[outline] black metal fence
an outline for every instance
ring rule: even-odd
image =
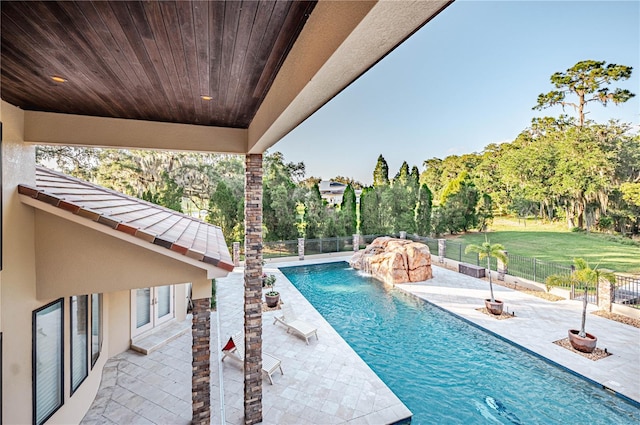
[[[548,276],[555,275],[564,275],[569,276],[572,270],[571,266],[567,266],[556,263],[542,261],[535,258],[521,256],[512,254],[508,254],[508,274],[541,283],[545,283]],[[570,289],[570,285],[566,287]]]
[[[544,284],[547,278],[552,275],[570,275],[573,267],[557,263],[542,261],[535,258],[521,256],[508,253],[508,274]],[[614,290],[614,302],[640,308],[640,278],[620,275],[616,274],[616,282]],[[353,251],[353,236],[313,239],[305,240],[305,255],[339,252]],[[466,244],[453,241],[445,240],[445,258],[456,261],[486,267],[485,259],[481,264],[477,253],[465,253]],[[298,256],[298,240],[290,241],[264,242],[263,247],[263,258],[271,258],[294,256]],[[439,256],[438,239],[407,234],[407,238],[426,244],[433,256]],[[359,249],[363,248],[378,237],[383,236],[399,237],[398,235],[361,235]],[[571,298],[580,299],[584,298],[583,288],[575,288],[568,284],[562,288],[571,291]],[[597,303],[598,296],[597,287],[588,289],[588,302]],[[495,258],[490,258],[490,270],[497,271],[497,263]]]
[[[298,241],[272,241],[270,242],[263,242],[263,258],[273,258],[293,256],[298,256]]]
[[[640,279],[628,276],[616,275],[616,283],[614,293],[614,303],[629,305],[636,308],[640,308]]]
[[[334,238],[329,238],[311,239],[305,240],[304,248],[305,255],[309,255],[327,253],[347,251],[353,251],[353,237],[336,237]]]

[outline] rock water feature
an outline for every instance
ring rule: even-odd
[[[379,237],[363,250],[354,254],[350,261],[351,267],[368,273],[379,280],[389,284],[416,282],[432,279],[431,255],[427,245],[404,239],[397,239],[389,237]]]

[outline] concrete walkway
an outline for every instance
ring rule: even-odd
[[[346,260],[349,256],[333,254],[303,261],[268,261],[264,271],[277,275],[277,288],[285,302],[291,303],[299,316],[318,327],[318,340],[312,337],[308,346],[303,339],[287,333],[280,325],[273,325],[273,311],[264,313],[263,349],[281,359],[284,375],[274,372],[274,385],[263,379],[263,416],[265,424],[391,423],[407,417],[410,412],[282,274],[276,267]],[[607,348],[611,355],[595,362],[552,343],[567,336],[567,330],[580,325],[581,303],[576,301],[551,302],[494,284],[495,294],[516,317],[505,320],[497,320],[476,310],[488,293],[488,282],[476,279],[439,267],[434,267],[434,279],[421,283],[396,285],[400,289],[422,298],[631,399],[640,402],[640,329],[592,315],[587,317],[587,330],[598,336],[598,347]],[[188,424],[190,419],[191,357],[191,336],[187,333],[147,356],[129,351],[110,359],[105,368],[100,392],[82,424],[167,424]],[[231,334],[241,331],[243,327],[242,297],[243,277],[241,269],[237,269],[226,278],[218,280],[218,312],[212,315],[212,424],[242,424],[243,385],[241,366],[232,360],[219,361],[219,349]]]

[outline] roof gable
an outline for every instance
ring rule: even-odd
[[[220,227],[202,221],[196,218],[78,179],[41,167],[36,167],[36,186],[18,185],[18,193],[67,211],[79,216],[141,239],[151,244],[157,245],[196,260],[230,271],[234,268],[233,264]]]

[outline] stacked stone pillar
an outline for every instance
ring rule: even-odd
[[[305,250],[305,239],[303,238],[298,238],[298,252],[299,260],[304,260]]]
[[[232,246],[233,254],[233,263],[235,267],[238,267],[240,262],[240,242],[233,242]]]
[[[359,246],[360,242],[359,234],[353,234],[353,251],[356,252],[359,250]]]
[[[210,331],[211,323],[210,316],[211,298],[193,299],[192,321],[192,425],[210,425]]]
[[[245,260],[244,283],[244,323],[245,345],[244,376],[244,422],[248,425],[262,422],[262,293],[261,277],[262,273],[262,178],[263,174],[261,154],[247,154],[245,162]]]
[[[438,239],[438,259],[439,263],[443,263],[445,262],[446,248],[446,240],[444,239]]]
[[[500,282],[505,280],[505,275],[508,274],[508,266],[499,259],[497,259],[497,271],[498,275],[497,278]],[[503,252],[508,259],[508,253],[507,251],[503,251]]]
[[[614,285],[606,279],[600,279],[598,283],[597,292],[597,302],[599,309],[608,312],[612,312],[612,305],[615,296],[614,291]]]

